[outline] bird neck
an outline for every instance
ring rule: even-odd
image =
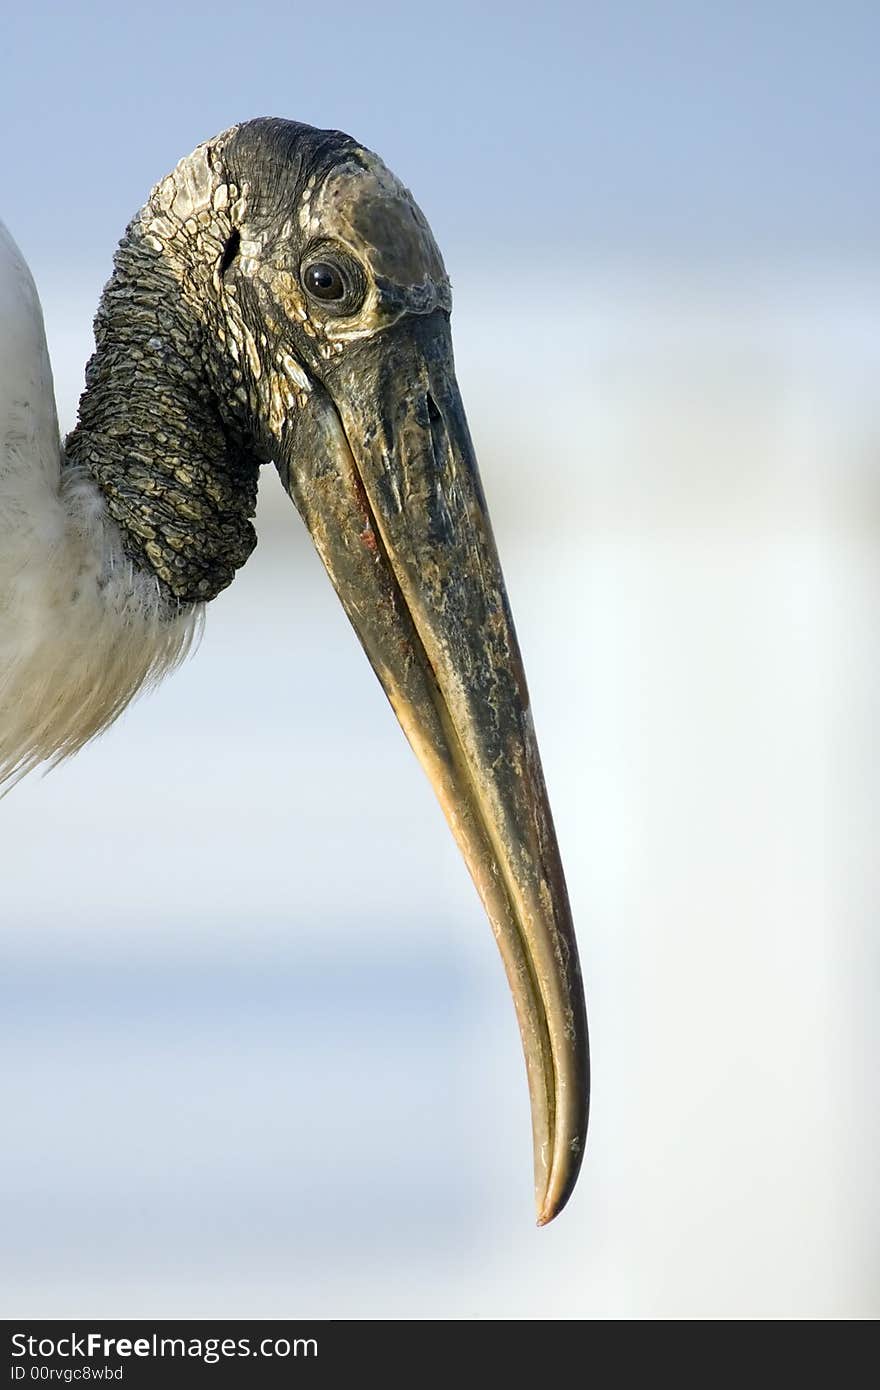
[[[234,397],[234,383],[219,380],[224,367],[203,324],[192,314],[168,259],[149,247],[136,218],[116,252],[114,273],[103,295],[95,321],[96,350],[88,365],[77,425],[66,441],[67,463],[80,466],[95,480],[122,535],[125,552],[138,568],[155,579],[164,597],[175,605],[205,602],[228,585],[257,542],[251,521],[256,505],[258,466],[236,424],[236,410],[220,406],[225,396]]]

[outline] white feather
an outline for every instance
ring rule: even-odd
[[[77,751],[84,743],[109,725],[142,687],[161,678],[185,657],[201,624],[202,610],[190,607],[170,615],[153,579],[135,569],[125,556],[119,532],[94,481],[80,469],[63,466],[52,377],[40,303],[31,275],[14,241],[0,221],[0,785],[46,760],[54,762]]]

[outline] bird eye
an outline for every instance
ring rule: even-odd
[[[326,313],[338,317],[350,316],[356,312],[363,302],[367,286],[364,268],[345,248],[326,241],[315,243],[306,248],[300,267],[301,284],[310,298],[326,306]]]
[[[340,270],[334,265],[328,262],[318,261],[307,266],[303,273],[303,282],[307,292],[315,298],[324,301],[338,301],[344,299],[346,292],[346,285]]]

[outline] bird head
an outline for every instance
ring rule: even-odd
[[[532,1107],[538,1219],[548,1221],[568,1199],[580,1166],[587,1121],[588,1066],[586,1020],[570,911],[532,724],[527,686],[452,359],[449,282],[429,225],[410,194],[379,158],[346,135],[278,120],[256,120],[237,127],[202,145],[157,186],[124,235],[96,320],[96,348],[67,457],[97,480],[133,565],[152,576],[170,610],[210,599],[229,582],[256,542],[251,523],[260,466],[274,463],[310,534],[361,642],[418,757],[432,781],[488,912],[513,991],[525,1051]]]
[[[400,379],[401,364],[416,368],[414,350],[397,346],[418,320],[422,357],[445,358],[453,380],[448,320],[452,300],[445,268],[426,220],[410,194],[377,157],[344,134],[272,118],[247,122],[200,146],[158,184],[125,233],[95,321],[97,351],[89,365],[78,426],[67,443],[68,459],[85,465],[100,484],[131,558],[155,577],[165,598],[182,603],[205,602],[228,584],[255,544],[252,521],[259,467],[273,461],[291,490],[315,419],[329,404],[376,419],[377,392],[387,391],[389,365],[399,374],[394,394],[425,418],[427,385],[413,369]],[[380,418],[389,424],[394,402],[387,397]]]

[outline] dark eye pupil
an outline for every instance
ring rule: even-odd
[[[325,300],[337,300],[343,298],[345,291],[345,287],[340,273],[336,267],[328,263],[319,262],[309,266],[305,273],[305,284],[308,291],[315,297]]]

